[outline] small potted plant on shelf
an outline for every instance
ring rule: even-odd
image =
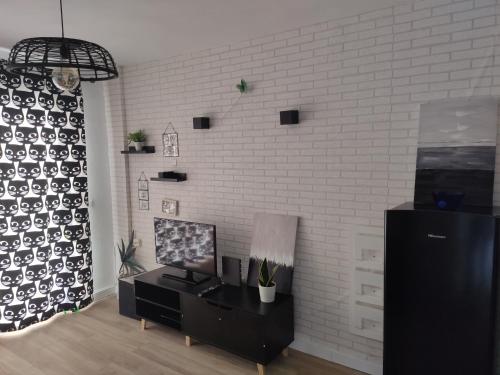
[[[127,245],[126,246],[122,238],[121,243],[117,247],[120,258],[121,264],[119,271],[119,311],[121,315],[133,318],[138,319],[136,313],[135,296],[134,281],[133,276],[146,271],[144,267],[138,263],[135,257],[136,248],[134,244],[134,238],[135,234],[133,230],[132,232]]]
[[[133,143],[134,147],[137,152],[141,152],[144,146],[146,140],[146,136],[144,132],[141,130],[140,130],[130,133],[129,133],[128,137],[129,143]]]
[[[270,303],[274,302],[275,298],[276,290],[276,284],[274,278],[279,267],[279,265],[275,266],[269,274],[267,258],[265,258],[260,265],[259,272],[258,282],[260,299],[262,303]]]

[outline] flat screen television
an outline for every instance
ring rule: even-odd
[[[185,276],[178,276],[171,274],[165,274],[164,277],[179,279],[192,284],[197,284],[213,276],[217,276],[216,245],[216,226],[214,225],[162,218],[154,218],[156,258],[156,263],[181,269],[186,271]]]

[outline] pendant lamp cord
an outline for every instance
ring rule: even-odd
[[[64,40],[64,26],[63,13],[62,0],[58,0],[60,1],[60,13],[61,23],[62,37]]]

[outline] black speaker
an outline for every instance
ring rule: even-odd
[[[283,125],[289,125],[298,124],[299,122],[299,111],[297,110],[291,110],[287,111],[281,111],[280,114],[280,124]]]
[[[241,286],[241,259],[237,258],[222,256],[222,273],[223,271],[222,279],[224,284],[236,286]]]
[[[196,117],[194,118],[193,119],[193,129],[208,129],[210,128],[210,124],[209,117]]]

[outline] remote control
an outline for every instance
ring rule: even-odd
[[[219,288],[222,284],[217,284],[212,286],[211,286],[205,289],[198,293],[198,297],[202,297],[207,294]]]

